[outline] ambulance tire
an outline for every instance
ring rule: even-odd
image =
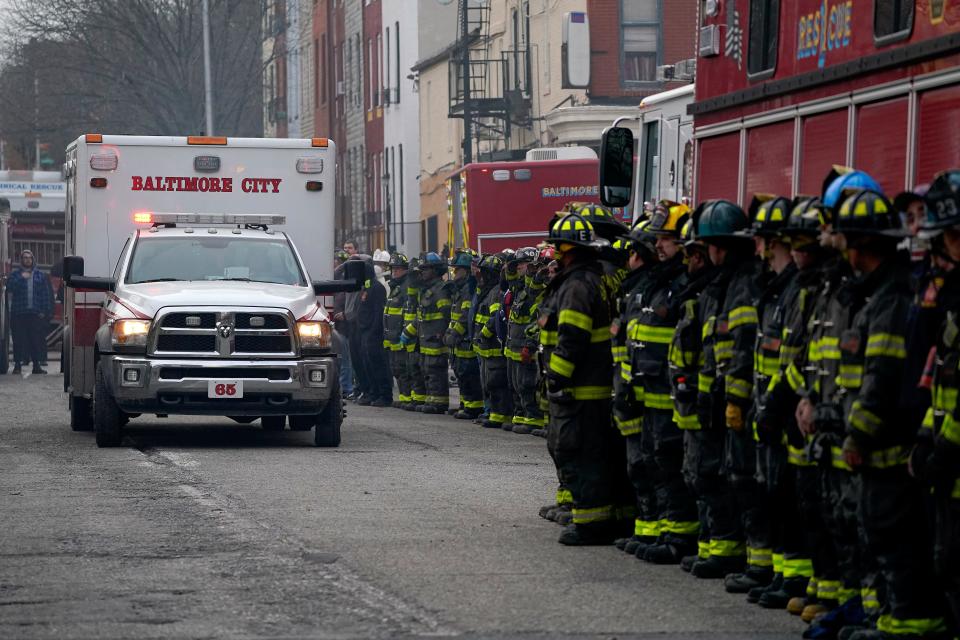
[[[343,402],[340,388],[338,383],[334,388],[326,405],[317,418],[314,431],[316,447],[334,448],[339,446],[341,442],[341,428],[343,420]]]
[[[70,411],[70,426],[73,431],[91,431],[93,427],[92,402],[90,399],[71,395],[69,399]]]
[[[123,420],[122,412],[107,387],[103,371],[104,363],[98,362],[96,369],[96,379],[93,404],[93,418],[96,441],[98,447],[116,447],[121,445]]]
[[[286,421],[286,416],[281,415],[279,416],[265,416],[261,417],[261,425],[264,430],[274,432],[283,431]]]

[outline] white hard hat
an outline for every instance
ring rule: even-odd
[[[379,263],[386,264],[390,262],[390,254],[382,249],[378,249],[374,251],[373,260],[375,263]]]

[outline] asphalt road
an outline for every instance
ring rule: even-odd
[[[578,637],[603,638],[777,639],[798,637],[803,624],[783,612],[765,611],[723,591],[720,583],[698,581],[674,567],[652,567],[610,548],[565,548],[555,542],[560,528],[537,517],[537,509],[552,497],[555,475],[542,439],[486,429],[446,417],[350,406],[340,449],[316,450],[310,433],[270,433],[223,419],[140,417],[129,424],[124,448],[98,450],[91,434],[70,432],[60,375],[18,377],[0,375],[0,638],[338,638],[450,636],[503,638]]]

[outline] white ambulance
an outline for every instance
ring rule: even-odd
[[[266,430],[283,430],[288,418],[291,430],[314,430],[317,446],[338,446],[342,416],[337,359],[331,348],[331,328],[323,297],[359,286],[356,279],[333,281],[335,149],[328,139],[253,139],[210,137],[158,137],[87,134],[68,146],[64,173],[68,183],[66,213],[64,370],[73,430],[94,429],[99,446],[118,446],[127,420],[142,414],[184,414],[228,416],[242,423],[259,419]]]

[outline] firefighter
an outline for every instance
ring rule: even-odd
[[[919,431],[918,443],[911,455],[911,473],[931,488],[934,507],[934,561],[952,617],[952,631],[955,636],[960,634],[960,416],[957,405],[958,367],[960,363],[960,292],[960,250],[960,171],[948,171],[936,177],[926,195],[927,219],[923,226],[924,233],[941,254],[945,273],[944,282],[937,295],[938,306],[945,316],[942,324],[937,331],[933,361],[934,367],[931,384],[932,404]]]
[[[707,557],[696,560],[690,572],[698,578],[717,579],[743,571],[745,556],[743,529],[737,509],[737,484],[745,481],[746,462],[743,441],[747,422],[746,407],[752,384],[752,349],[756,331],[756,310],[753,304],[759,267],[754,257],[754,241],[742,233],[750,226],[747,214],[735,204],[721,199],[701,204],[696,213],[696,238],[706,244],[711,262],[717,266],[717,272],[700,296],[697,320],[701,328],[702,363],[697,374],[698,395],[696,402],[701,428],[690,432],[693,436],[685,463],[692,468],[694,491],[702,502],[709,537]],[[733,455],[724,455],[728,448]]]
[[[786,450],[781,440],[767,437],[757,426],[756,417],[769,382],[779,370],[780,349],[783,337],[783,309],[793,298],[797,267],[793,260],[789,241],[782,235],[792,208],[792,202],[786,198],[757,195],[751,205],[752,230],[757,252],[765,260],[767,271],[758,283],[763,287],[755,302],[758,323],[753,350],[753,374],[749,416],[753,416],[746,429],[747,437],[736,440],[745,461],[738,486],[739,510],[743,515],[748,544],[748,566],[746,572],[725,578],[726,591],[736,593],[748,593],[748,602],[758,602],[765,593],[778,592],[783,585],[783,555],[774,547],[773,518],[780,506],[777,491],[782,487],[786,464]],[[793,503],[792,495],[787,499]]]
[[[405,345],[417,342],[420,357],[420,366],[424,380],[424,403],[416,409],[424,414],[443,414],[447,412],[449,404],[448,349],[444,342],[444,335],[450,323],[451,286],[445,279],[448,263],[436,252],[428,252],[416,267],[420,275],[420,288],[416,321],[405,326],[401,340]]]
[[[555,246],[561,271],[550,283],[538,320],[545,367],[545,377],[549,408],[548,447],[557,466],[562,486],[569,490],[573,498],[572,523],[560,534],[559,543],[567,545],[611,544],[614,540],[620,524],[616,519],[619,475],[609,462],[624,454],[619,436],[605,417],[611,414],[611,361],[610,328],[613,304],[603,280],[603,268],[597,259],[597,251],[607,243],[598,239],[591,225],[577,214],[569,214],[554,223],[547,241]]]
[[[389,282],[390,288],[384,311],[384,348],[389,351],[391,373],[396,381],[398,392],[398,399],[393,404],[394,408],[404,408],[412,402],[411,385],[407,363],[406,350],[401,342],[400,337],[405,325],[403,316],[408,294],[408,275],[409,261],[403,253],[395,253],[390,256],[388,266],[391,270]]]
[[[646,561],[659,564],[679,564],[683,558],[696,553],[699,524],[695,499],[685,484],[683,474],[683,433],[674,421],[674,405],[667,362],[669,348],[679,317],[678,295],[685,285],[684,275],[687,271],[681,246],[681,231],[690,218],[690,209],[681,203],[662,201],[657,204],[645,230],[654,235],[658,261],[651,271],[648,285],[627,325],[628,359],[634,386],[642,388],[642,443],[643,461],[654,487],[658,536],[654,542],[636,555]]]
[[[407,367],[411,390],[410,395],[411,401],[402,408],[409,411],[416,411],[426,403],[426,390],[417,339],[404,338],[405,330],[401,335],[402,344],[407,354]],[[419,303],[419,298],[422,286],[419,265],[422,258],[414,258],[409,260],[409,266],[407,282],[407,298],[403,316],[404,327],[417,322]]]
[[[836,565],[830,550],[831,544],[821,519],[816,467],[808,460],[805,436],[801,433],[794,417],[794,409],[805,390],[802,373],[808,344],[808,328],[818,296],[824,287],[824,267],[831,254],[819,241],[820,230],[829,222],[829,212],[818,198],[801,198],[795,202],[785,225],[778,234],[789,242],[792,257],[797,269],[796,276],[780,295],[774,311],[764,304],[761,314],[761,329],[757,360],[761,375],[770,375],[768,381],[758,379],[756,417],[756,431],[762,454],[759,459],[774,523],[774,582],[760,593],[751,592],[749,598],[766,608],[785,608],[799,615],[805,606],[815,599],[817,586],[813,570]],[[776,366],[769,365],[771,358],[776,360]]]
[[[450,324],[446,333],[445,343],[452,354],[452,367],[459,386],[460,405],[454,416],[458,419],[476,419],[483,411],[484,406],[479,363],[472,346],[473,307],[472,302],[477,286],[477,282],[471,271],[474,256],[470,250],[459,250],[452,264],[453,270],[453,290],[451,296]]]
[[[647,291],[651,283],[651,276],[657,263],[656,238],[646,230],[647,220],[642,220],[635,224],[626,242],[628,275],[620,283],[625,294],[618,297],[618,313],[611,326],[614,388],[614,424],[624,440],[627,476],[632,487],[636,511],[632,536],[615,540],[616,547],[631,555],[635,555],[656,542],[659,534],[659,522],[656,504],[656,494],[649,466],[653,451],[644,451],[643,428],[643,379],[641,375],[634,376],[631,366],[630,332],[646,300]]]
[[[544,427],[545,421],[536,398],[538,371],[534,356],[537,346],[526,333],[536,311],[537,299],[543,287],[534,283],[534,265],[539,256],[539,251],[532,246],[518,250],[512,261],[507,263],[507,272],[514,271],[518,274],[505,298],[509,311],[507,316],[506,339],[504,346],[504,354],[508,361],[508,378],[513,395],[514,412],[511,422],[504,424],[504,428],[522,434],[529,434],[533,429]]]
[[[557,264],[555,260],[555,249],[550,245],[545,244],[538,249],[538,259],[531,265],[534,272],[532,279],[528,284],[528,288],[534,293],[534,301],[530,313],[531,321],[528,325],[526,332],[532,352],[532,361],[536,368],[536,401],[541,419],[537,425],[531,425],[530,434],[539,437],[546,438],[546,413],[548,409],[548,403],[544,393],[541,374],[542,368],[539,356],[539,349],[540,339],[537,318],[546,293],[546,288],[556,273]],[[515,433],[526,433],[522,427],[519,432],[515,427]]]
[[[496,331],[497,316],[501,307],[501,293],[500,284],[503,261],[499,255],[491,255],[483,258],[479,263],[478,304],[474,318],[473,342],[474,350],[480,360],[484,396],[489,408],[489,416],[480,423],[484,428],[500,428],[511,419],[513,412],[511,391],[508,383],[506,359],[503,354],[503,345]]]

